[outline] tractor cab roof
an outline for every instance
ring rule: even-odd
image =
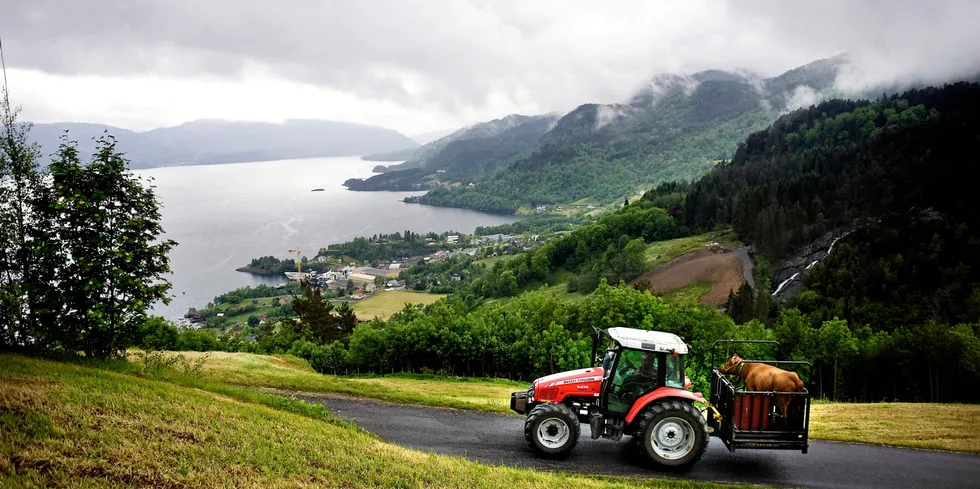
[[[610,328],[607,332],[611,339],[626,348],[671,353],[675,351],[679,354],[688,354],[688,348],[681,338],[674,334],[663,332],[642,330],[630,328],[617,327],[615,328]]]

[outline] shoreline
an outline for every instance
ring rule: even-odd
[[[281,275],[283,272],[275,272],[257,268],[253,268],[249,266],[245,266],[234,269],[236,271],[255,275],[268,276],[272,276]]]

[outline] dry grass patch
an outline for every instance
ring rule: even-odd
[[[428,305],[446,296],[446,294],[436,294],[399,290],[379,292],[371,296],[353,303],[353,309],[359,319],[369,319],[377,317],[386,318],[403,309],[406,304],[419,304]]]
[[[883,403],[861,404],[833,403],[813,403],[812,408],[810,438],[918,448],[980,453],[980,427],[977,423],[980,418],[980,405],[909,403]]]

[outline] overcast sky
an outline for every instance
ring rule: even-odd
[[[0,0],[0,31],[13,103],[23,106],[23,119],[44,122],[65,120],[99,122],[140,130],[202,118],[278,121],[287,118],[318,118],[381,125],[410,134],[452,128],[513,113],[565,112],[584,102],[620,102],[649,77],[661,72],[688,73],[704,69],[745,69],[768,77],[816,59],[848,51],[860,69],[860,82],[914,77],[941,80],[976,71],[980,64],[980,1],[813,1],[809,7],[795,1],[726,1],[416,0]]]

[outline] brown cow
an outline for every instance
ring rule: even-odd
[[[731,357],[721,369],[724,374],[738,374],[744,381],[746,390],[751,391],[796,392],[804,391],[804,385],[797,373],[783,370],[771,365],[760,363],[744,363],[742,358],[736,354]],[[786,419],[788,407],[794,396],[777,396],[777,401],[784,419]]]

